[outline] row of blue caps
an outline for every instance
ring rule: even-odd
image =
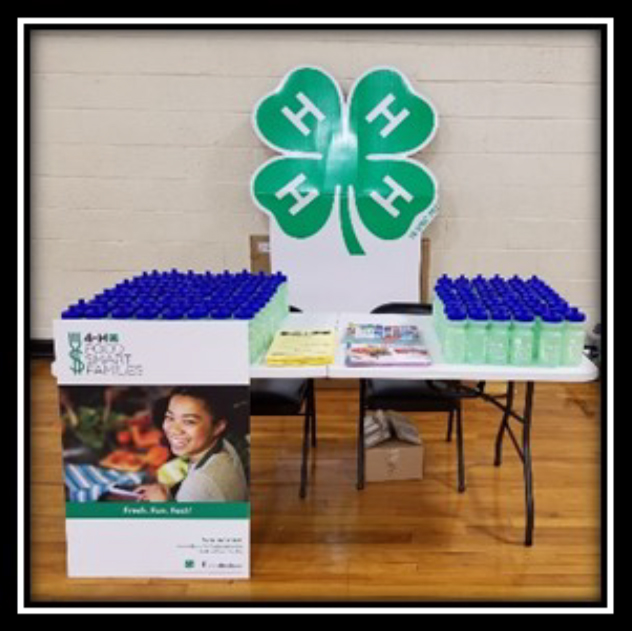
[[[246,270],[236,273],[225,270],[220,273],[207,272],[197,273],[192,270],[183,273],[174,268],[169,271],[154,270],[117,283],[114,287],[106,289],[87,300],[81,299],[62,312],[62,319],[102,319],[110,317],[117,319],[230,319],[251,319],[266,306],[281,285],[287,281],[287,277],[281,273],[267,274],[263,272],[253,273]]]
[[[480,275],[470,279],[462,275],[456,278],[451,278],[445,273],[437,280],[435,291],[444,304],[446,316],[452,320],[483,320],[531,322],[538,316],[544,321],[554,323],[566,320],[570,322],[583,322],[586,317],[578,308],[573,307],[542,279],[534,275],[526,280],[516,275],[507,280],[498,274],[488,279]]]

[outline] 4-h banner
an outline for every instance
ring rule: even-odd
[[[250,411],[248,327],[246,320],[179,321],[63,319],[54,321],[55,357],[53,369],[58,385],[66,511],[67,563],[69,577],[221,578],[225,580],[250,577]]]
[[[437,115],[433,106],[415,91],[408,80],[397,69],[376,67],[357,79],[346,100],[337,82],[322,69],[301,66],[289,72],[275,91],[261,98],[255,109],[252,123],[261,140],[280,154],[267,161],[256,171],[251,182],[251,196],[259,208],[270,216],[271,267],[288,275],[291,303],[308,310],[369,310],[383,301],[419,301],[420,235],[437,212],[438,194],[436,179],[422,163],[410,157],[429,143],[437,130]]]

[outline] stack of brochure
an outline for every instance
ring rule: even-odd
[[[431,359],[419,328],[413,325],[397,325],[363,324],[350,323],[347,327],[345,336],[346,348],[345,362],[347,366],[426,366],[431,364]]]
[[[331,329],[311,329],[309,330],[280,330],[276,334],[266,356],[266,364],[272,366],[307,365],[325,365],[333,363],[334,359],[336,343],[335,331]]]

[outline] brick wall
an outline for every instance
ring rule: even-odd
[[[132,274],[155,268],[215,269],[248,267],[250,234],[268,232],[267,218],[250,203],[248,185],[252,173],[271,153],[256,138],[249,119],[257,99],[274,88],[289,69],[302,64],[318,65],[337,78],[346,91],[358,76],[374,65],[393,65],[403,72],[438,108],[441,126],[435,140],[421,155],[440,183],[441,212],[425,234],[432,239],[431,282],[441,273],[538,273],[588,313],[592,323],[599,320],[600,181],[599,34],[588,31],[359,31],[228,31],[36,31],[32,40],[31,252],[32,288],[32,337],[52,337],[52,321],[64,306]]]

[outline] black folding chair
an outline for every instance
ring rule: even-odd
[[[364,417],[368,410],[387,409],[402,412],[449,412],[447,440],[451,441],[453,422],[456,417],[457,452],[458,458],[458,490],[462,493],[465,489],[461,397],[450,385],[441,381],[427,380],[360,379],[360,401],[357,454],[357,489],[364,489],[365,475]],[[432,314],[432,305],[417,303],[394,303],[379,305],[371,313],[422,315]]]

